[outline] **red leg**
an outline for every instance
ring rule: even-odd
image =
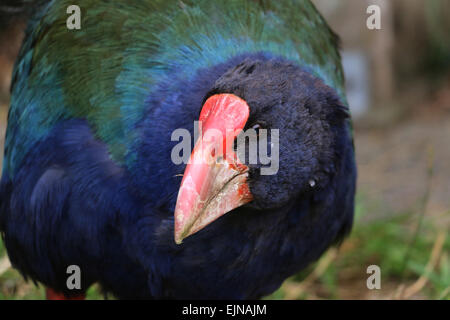
[[[84,294],[68,297],[61,293],[54,291],[53,289],[47,288],[46,291],[46,299],[49,300],[83,300],[85,299],[85,295]]]

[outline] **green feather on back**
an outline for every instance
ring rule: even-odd
[[[135,125],[143,115],[146,99],[151,95],[157,84],[169,76],[169,71],[176,67],[178,71],[177,77],[183,77],[187,82],[194,77],[196,70],[220,63],[238,54],[264,51],[277,56],[283,56],[309,68],[328,85],[336,89],[342,100],[346,104],[339,54],[336,47],[337,39],[309,1],[303,0],[264,1],[236,0],[221,1],[201,0],[197,1],[179,0],[162,1],[134,0],[115,2],[104,0],[80,0],[76,3],[81,9],[81,30],[68,30],[66,26],[66,8],[74,2],[70,0],[53,0],[42,6],[40,12],[30,21],[25,41],[15,68],[6,144],[7,149],[14,150],[5,154],[4,171],[12,174],[29,149],[47,134],[51,128],[61,120],[71,118],[82,118],[87,120],[98,137],[108,145],[111,156],[117,163],[124,164],[130,144],[135,140]]]

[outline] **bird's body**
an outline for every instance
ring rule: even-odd
[[[85,0],[77,2],[82,14],[81,30],[68,30],[66,9],[72,1],[45,1],[30,20],[21,52],[14,71],[0,195],[0,226],[11,261],[23,274],[69,296],[85,291],[90,284],[97,282],[120,298],[258,298],[272,292],[288,277],[318,258],[330,245],[344,236],[351,228],[356,174],[350,122],[339,114],[345,103],[342,72],[334,35],[309,1],[148,1],[138,0],[118,2]],[[310,109],[268,114],[268,118],[281,123],[280,136],[295,129],[305,138],[296,144],[305,161],[297,163],[293,156],[280,163],[280,177],[298,176],[315,183],[307,188],[294,182],[284,198],[275,190],[266,189],[264,196],[278,200],[266,205],[257,195],[262,188],[250,174],[249,183],[259,207],[242,206],[225,215],[178,245],[174,241],[174,212],[184,166],[171,162],[171,150],[177,142],[171,140],[171,133],[178,128],[185,128],[192,132],[204,101],[212,93],[232,93],[249,102],[251,119],[257,104],[287,104],[283,97],[291,95]],[[66,287],[68,265],[79,265],[82,272],[82,289],[73,291]],[[325,103],[333,104],[330,108],[314,107]],[[280,77],[281,86],[273,85]],[[266,70],[273,70],[269,77]]]

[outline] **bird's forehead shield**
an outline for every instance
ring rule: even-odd
[[[249,116],[249,106],[243,99],[231,94],[218,94],[210,97],[205,103],[199,116],[200,137],[196,143],[185,170],[179,191],[174,215],[175,221],[175,241],[178,245],[185,238],[200,230],[224,214],[252,200],[252,196],[247,183],[248,167],[239,161],[233,149],[234,140],[245,125]]]

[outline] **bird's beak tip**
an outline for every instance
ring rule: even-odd
[[[252,196],[247,183],[248,167],[241,163],[232,150],[232,143],[240,130],[242,130],[249,116],[249,107],[245,101],[231,94],[219,94],[209,98],[202,109],[199,120],[203,120],[204,136],[209,128],[224,134],[220,138],[206,139],[200,138],[195,146],[185,170],[179,191],[174,216],[175,220],[174,239],[176,244],[181,244],[184,239],[200,230],[226,213],[252,200]],[[214,153],[213,160],[209,157]],[[229,131],[234,133],[230,136]]]

